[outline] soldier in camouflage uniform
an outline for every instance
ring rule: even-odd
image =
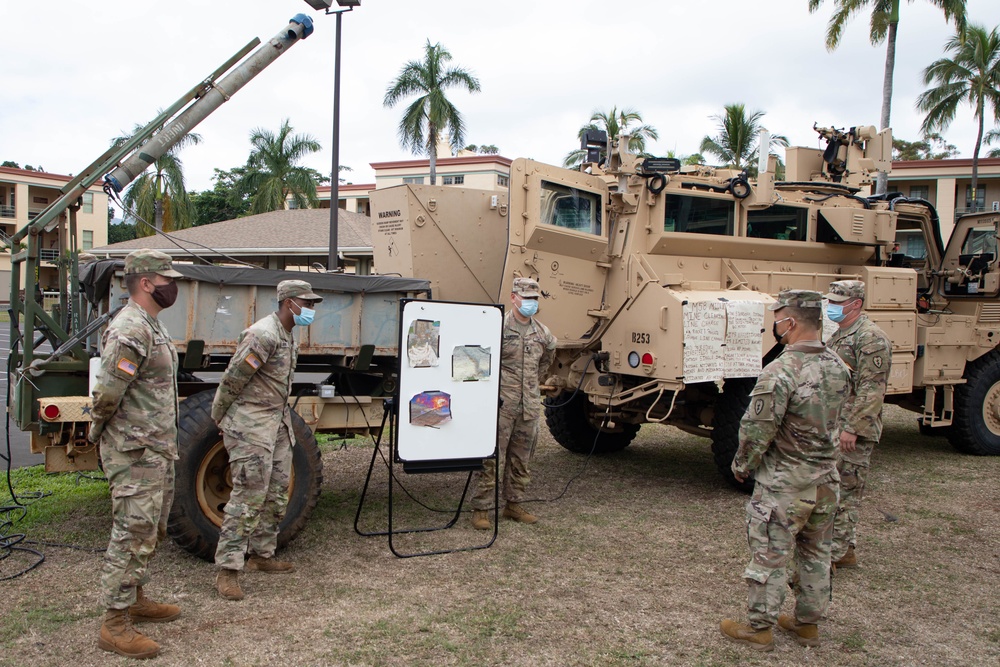
[[[757,482],[747,507],[747,530],[752,559],[743,574],[748,583],[748,624],[725,619],[720,628],[728,638],[758,650],[773,650],[772,627],[777,623],[803,645],[819,645],[817,622],[823,617],[830,599],[830,552],[834,517],[838,501],[839,479],[837,471],[836,434],[841,407],[849,389],[849,373],[844,363],[820,342],[822,296],[816,291],[784,290],[771,308],[775,311],[774,337],[786,346],[782,354],[763,369],[750,397],[750,403],[740,425],[740,444],[731,467],[739,482],[752,474]],[[796,562],[795,615],[779,614],[787,588],[786,568],[793,555]]]
[[[307,282],[287,279],[277,286],[278,311],[258,321],[240,334],[236,350],[221,380],[213,402],[211,416],[220,427],[229,457],[233,489],[225,508],[215,560],[219,570],[216,582],[217,592],[226,599],[240,600],[244,597],[237,574],[244,569],[272,573],[289,573],[295,566],[273,558],[277,545],[278,528],[287,508],[294,436],[288,400],[294,376],[298,346],[292,334],[294,325],[308,326],[316,313],[311,306],[322,301]]]
[[[502,495],[506,502],[503,512],[504,517],[527,524],[535,523],[538,519],[521,506],[530,478],[529,465],[538,437],[541,412],[539,387],[555,355],[556,340],[545,325],[534,318],[541,294],[537,280],[521,277],[514,280],[511,296],[512,307],[504,316],[501,350],[500,394],[501,400],[498,428],[498,459],[504,460]],[[487,510],[494,503],[496,459],[485,459],[482,470],[475,473],[472,526],[486,531],[492,527]]]
[[[855,551],[857,524],[872,453],[882,433],[881,411],[887,387],[891,360],[891,343],[887,335],[862,312],[865,295],[865,283],[857,280],[831,282],[829,293],[825,295],[829,302],[827,309],[830,318],[840,327],[827,343],[827,347],[838,354],[852,370],[852,392],[843,409],[840,425],[840,460],[838,464],[841,480],[839,505],[834,525],[832,560],[837,567],[855,567],[857,563]]]
[[[103,563],[100,586],[103,605],[107,610],[98,641],[99,648],[134,658],[151,658],[159,652],[159,644],[133,629],[132,622],[171,622],[181,614],[178,606],[151,601],[142,591],[149,578],[146,568],[160,540],[165,537],[167,519],[174,492],[174,462],[177,458],[177,354],[167,329],[156,316],[175,302],[178,287],[173,280],[183,275],[172,269],[169,255],[144,248],[130,253],[125,260],[125,283],[130,299],[108,326],[103,338],[101,366],[93,392],[92,421],[88,439],[98,444],[112,499],[112,532]]]

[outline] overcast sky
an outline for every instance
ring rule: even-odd
[[[343,17],[341,163],[353,167],[349,182],[374,183],[369,163],[412,158],[398,143],[396,130],[402,111],[381,105],[386,87],[407,60],[420,59],[426,39],[442,44],[482,82],[479,95],[455,90],[448,95],[466,117],[468,143],[497,145],[506,157],[528,157],[556,164],[577,145],[576,133],[596,109],[633,107],[660,133],[650,152],[695,153],[702,138],[717,131],[711,116],[733,101],[767,112],[763,123],[772,133],[785,134],[793,145],[818,146],[812,125],[879,124],[885,47],[868,44],[868,15],[854,18],[836,52],[824,49],[825,28],[834,4],[827,0],[816,14],[809,14],[806,0],[616,0],[506,0],[362,0],[362,6]],[[111,138],[149,120],[209,74],[255,35],[266,41],[300,11],[314,17],[316,32],[280,58],[197,128],[204,141],[181,152],[189,190],[209,189],[214,169],[243,165],[249,152],[249,134],[255,126],[275,130],[288,117],[296,131],[311,134],[324,148],[303,163],[328,174],[331,161],[335,18],[312,10],[304,0],[115,0],[36,3],[23,0],[1,0],[0,19],[5,28],[0,48],[0,158],[60,173],[76,173],[102,154]],[[952,29],[930,2],[919,0],[901,7],[892,118],[894,136],[917,140],[922,117],[913,106],[922,89],[921,70],[940,55]],[[976,129],[970,108],[963,108],[945,137],[971,158]],[[992,28],[1000,23],[999,0],[968,0],[969,19]]]

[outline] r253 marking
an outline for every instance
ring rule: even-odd
[[[631,336],[632,340],[632,343],[645,344],[650,344],[651,340],[650,334],[646,333],[638,332],[632,332]]]

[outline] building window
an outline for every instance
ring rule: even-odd
[[[82,250],[89,250],[93,248],[93,230],[82,230]]]
[[[505,175],[497,175],[497,186],[507,187],[509,184],[509,177]]]
[[[929,196],[929,185],[917,185],[915,186],[911,186],[909,190],[909,197],[912,199],[921,199],[928,200]]]
[[[424,177],[420,177],[403,177],[403,184],[424,184]]]
[[[85,192],[82,197],[82,212],[88,214],[92,214],[93,210],[94,194],[91,192]]]
[[[464,184],[464,175],[459,175],[455,176],[443,176],[443,185],[460,185]]]
[[[976,194],[973,198],[971,185],[966,186],[966,207],[972,211],[981,211],[985,210],[985,197],[986,191],[984,185],[978,185],[976,189]]]

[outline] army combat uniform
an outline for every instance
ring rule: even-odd
[[[803,341],[786,347],[780,356],[764,368],[750,396],[750,403],[740,425],[740,445],[732,465],[733,472],[741,477],[751,472],[757,480],[751,500],[747,504],[747,532],[752,558],[743,575],[749,584],[748,605],[749,624],[755,631],[774,627],[787,589],[786,566],[794,555],[797,569],[795,620],[804,624],[816,624],[825,613],[830,599],[830,550],[833,520],[838,500],[839,478],[836,467],[836,434],[841,405],[848,392],[849,373],[842,362],[818,341]],[[814,296],[817,309],[821,298],[818,293],[804,292]]]
[[[112,531],[102,568],[100,588],[105,609],[124,610],[137,601],[137,588],[148,583],[147,565],[159,542],[165,537],[167,520],[174,493],[174,462],[177,458],[177,422],[178,410],[176,376],[178,357],[166,327],[131,298],[109,325],[104,335],[100,369],[93,392],[92,421],[88,439],[100,443],[100,455],[112,498]],[[181,277],[170,268],[169,256],[144,249],[133,253],[126,259],[126,273],[155,272],[168,277]]]
[[[852,390],[841,414],[840,429],[855,434],[857,438],[855,451],[841,452],[838,467],[841,477],[840,500],[834,526],[832,559],[835,563],[846,555],[849,548],[855,545],[860,507],[866,484],[872,452],[880,438],[882,430],[881,412],[888,381],[891,359],[891,342],[881,329],[862,313],[856,321],[845,329],[838,329],[827,343],[827,347],[838,354],[852,370]],[[858,282],[860,293],[852,294],[852,298],[864,298],[864,285],[859,281],[842,281],[831,285],[832,293],[840,283],[852,288]]]
[[[501,349],[500,395],[502,403],[499,414],[498,433],[498,460],[504,460],[502,496],[508,503],[521,503],[530,480],[529,464],[538,438],[541,409],[539,387],[555,355],[556,339],[543,324],[533,317],[524,325],[515,319],[513,312],[509,311],[504,316]],[[475,474],[472,505],[475,510],[486,510],[492,506],[494,499],[495,459],[485,459],[483,469]]]
[[[212,405],[212,418],[219,424],[229,457],[233,489],[225,508],[215,561],[222,569],[242,571],[246,552],[271,559],[277,547],[278,526],[287,509],[294,434],[288,402],[297,358],[297,344],[291,332],[286,330],[276,314],[272,313],[252,325],[240,335],[236,350],[221,380]]]

